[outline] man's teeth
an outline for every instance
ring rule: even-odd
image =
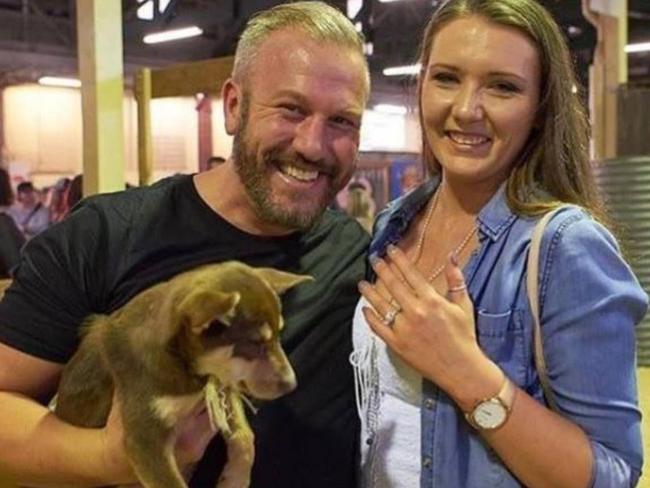
[[[292,177],[299,180],[308,182],[316,180],[318,176],[318,171],[309,171],[298,168],[294,166],[287,165],[283,165],[279,168],[284,174]]]
[[[469,145],[479,145],[484,143],[490,140],[485,136],[465,134],[460,133],[450,132],[449,137],[455,142],[460,144]]]

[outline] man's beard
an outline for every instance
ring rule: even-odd
[[[266,223],[277,225],[290,229],[305,231],[309,229],[318,221],[329,204],[335,197],[337,190],[332,183],[338,179],[340,170],[336,168],[328,168],[322,163],[309,161],[298,155],[277,146],[263,154],[263,161],[258,161],[257,155],[250,149],[247,138],[247,134],[249,111],[249,96],[243,95],[241,111],[241,125],[235,134],[233,139],[232,154],[236,170],[258,217]],[[304,206],[309,202],[314,203],[314,197],[303,193],[285,194],[287,200],[291,200],[289,205],[276,201],[273,196],[273,190],[266,171],[272,165],[281,166],[278,162],[293,164],[300,167],[307,167],[322,171],[328,176],[329,182],[327,190],[317,203],[309,207]]]

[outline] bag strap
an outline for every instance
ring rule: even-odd
[[[545,228],[554,215],[569,206],[563,205],[545,214],[541,220],[537,223],[533,231],[527,263],[527,288],[528,296],[533,322],[534,358],[536,368],[546,401],[550,408],[559,413],[559,409],[550,382],[544,356],[539,309],[539,299],[538,280],[541,242]]]
[[[36,206],[32,209],[28,215],[22,223],[23,228],[24,227],[28,226],[27,225],[38,211],[40,210],[42,206],[42,202],[38,202]]]

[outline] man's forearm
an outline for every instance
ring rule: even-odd
[[[74,486],[96,486],[128,481],[120,478],[126,475],[110,469],[106,457],[106,447],[102,430],[80,428],[64,423],[46,408],[30,399],[13,393],[0,392],[0,471],[7,473],[22,486],[45,487]]]

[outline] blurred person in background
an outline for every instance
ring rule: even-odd
[[[367,232],[371,232],[374,219],[375,209],[375,204],[369,191],[366,186],[359,182],[352,182],[348,187],[346,211],[349,215],[357,220]]]
[[[44,204],[48,207],[50,214],[50,223],[53,224],[61,221],[68,212],[66,197],[71,180],[65,177],[58,180],[50,189]]]
[[[13,202],[13,191],[11,187],[9,173],[4,169],[0,167],[0,279],[6,278],[10,277],[10,271],[19,259],[19,253],[20,249],[24,243],[24,238],[14,221],[6,212],[11,206]]]
[[[50,224],[50,213],[48,209],[40,200],[39,196],[31,182],[27,181],[19,184],[17,188],[17,194],[16,201],[9,209],[7,213],[13,218],[16,224],[26,238],[29,239],[46,229]]]

